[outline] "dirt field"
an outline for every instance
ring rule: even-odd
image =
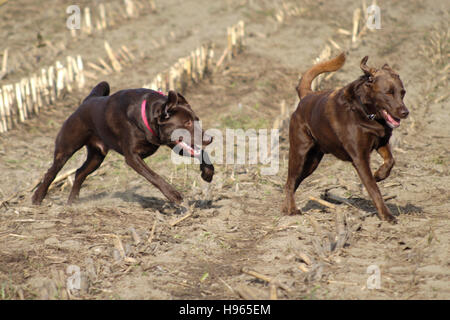
[[[280,169],[277,175],[263,176],[259,165],[215,165],[216,173],[209,188],[201,179],[198,165],[175,165],[170,162],[170,149],[162,148],[146,161],[150,167],[171,182],[195,205],[192,216],[172,226],[184,214],[169,204],[160,192],[125,164],[122,156],[111,152],[99,170],[83,183],[79,201],[70,207],[65,204],[70,191],[68,180],[55,185],[40,207],[31,205],[31,190],[51,164],[55,137],[62,123],[97,82],[107,79],[113,92],[121,89],[138,87],[201,43],[214,40],[218,54],[225,46],[226,28],[241,19],[246,21],[246,50],[209,79],[188,89],[185,95],[206,128],[270,128],[284,99],[292,113],[296,97],[295,87],[300,73],[306,70],[331,38],[344,44],[350,38],[335,32],[339,27],[351,31],[353,10],[361,5],[360,1],[284,1],[301,8],[299,15],[277,23],[275,17],[277,3],[273,1],[245,1],[169,0],[156,2],[158,10],[116,26],[106,32],[71,40],[65,27],[65,10],[70,1],[59,1],[48,10],[30,0],[8,1],[0,7],[1,52],[8,46],[12,51],[35,46],[38,31],[44,39],[65,41],[64,50],[55,51],[30,64],[38,68],[68,54],[81,54],[88,60],[104,54],[103,42],[126,44],[138,57],[132,66],[105,78],[89,81],[84,91],[71,93],[49,110],[0,137],[0,299],[232,299],[245,298],[268,299],[271,288],[268,283],[243,272],[241,268],[248,268],[275,279],[278,299],[450,299],[449,148],[450,144],[449,81],[449,3],[444,1],[379,1],[382,29],[367,33],[358,47],[349,51],[346,65],[330,79],[322,82],[321,88],[332,88],[344,85],[360,76],[359,60],[369,54],[369,65],[379,67],[386,62],[399,73],[407,91],[405,102],[412,113],[394,133],[392,141],[396,164],[389,178],[378,184],[388,206],[400,221],[396,226],[381,221],[374,215],[375,208],[351,165],[326,155],[316,172],[303,182],[296,194],[297,204],[304,215],[284,216],[280,213],[287,170],[288,140],[285,128],[280,136]],[[81,272],[81,289],[69,296],[66,289],[69,266],[78,266]],[[374,265],[380,269],[381,289],[367,289],[368,267]],[[62,172],[79,167],[86,157],[83,149],[67,163]],[[310,200],[310,196],[334,201],[336,208],[329,208]],[[0,86],[24,75],[19,71],[0,81]],[[127,258],[122,259],[115,246],[120,237]],[[382,159],[374,153],[371,167],[376,170]],[[136,245],[130,229],[135,230],[142,241]],[[343,233],[345,243],[335,244]],[[15,20],[20,11],[22,23]],[[337,196],[344,199],[339,203],[334,200]]]

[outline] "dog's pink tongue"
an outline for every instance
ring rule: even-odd
[[[396,127],[400,126],[400,122],[396,121],[386,110],[383,110],[383,114],[385,115],[385,119],[393,126]]]

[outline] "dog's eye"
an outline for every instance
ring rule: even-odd
[[[394,89],[392,88],[391,87],[387,93],[388,94],[393,95],[394,93]]]
[[[401,91],[401,97],[403,98],[405,96],[406,92],[403,88]]]

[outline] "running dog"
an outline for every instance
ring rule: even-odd
[[[287,214],[300,214],[300,210],[296,208],[294,193],[305,178],[312,174],[319,164],[324,154],[332,154],[340,160],[351,162],[377,208],[377,212],[380,219],[395,223],[396,219],[391,213],[385,204],[376,182],[386,179],[395,163],[389,142],[393,129],[400,127],[400,119],[404,119],[410,114],[403,101],[406,92],[399,75],[386,64],[380,69],[371,68],[366,65],[368,57],[364,57],[359,65],[363,72],[361,77],[340,89],[315,92],[311,91],[311,84],[314,78],[322,73],[335,71],[341,68],[346,60],[343,53],[335,58],[315,65],[304,74],[299,83],[297,91],[301,100],[296,110],[291,117],[289,131],[290,148],[289,155],[288,176],[285,188],[286,197],[282,210]],[[383,164],[373,175],[370,168],[370,155],[373,150],[377,151],[384,160]]]
[[[75,179],[68,200],[68,205],[78,198],[81,185],[89,174],[99,168],[109,150],[113,150],[123,155],[127,164],[161,191],[169,200],[178,204],[182,202],[183,197],[178,191],[155,172],[149,168],[143,159],[154,154],[162,144],[169,147],[180,154],[198,158],[200,162],[201,176],[206,182],[211,182],[214,172],[214,168],[210,161],[207,153],[200,148],[212,143],[212,138],[203,132],[198,122],[198,118],[187,101],[181,94],[170,90],[167,96],[159,92],[147,89],[132,89],[119,91],[109,97],[110,88],[107,82],[100,82],[91,92],[77,109],[64,123],[56,139],[53,164],[49,169],[32,197],[32,204],[40,205],[45,196],[50,185],[69,158],[83,146],[87,148],[87,158],[83,165],[76,171]],[[190,134],[171,137],[179,130]]]

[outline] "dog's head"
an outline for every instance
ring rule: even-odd
[[[400,119],[404,119],[408,116],[409,112],[404,103],[403,99],[406,93],[402,82],[398,74],[394,71],[386,64],[380,69],[371,68],[366,65],[369,56],[365,56],[361,61],[360,67],[364,73],[363,79],[364,81],[360,87],[358,94],[364,104],[370,107],[370,112],[374,113],[377,119],[383,119],[388,126],[392,128],[397,128],[400,124]]]
[[[213,138],[205,133],[201,126],[200,120],[187,101],[181,94],[174,91],[169,91],[167,101],[161,105],[155,115],[159,130],[159,138],[161,143],[168,146],[181,155],[195,157],[201,161],[202,178],[206,181],[210,182],[214,173],[214,169],[206,154],[202,149],[211,143]]]
[[[188,102],[181,94],[174,91],[169,91],[167,100],[159,109],[156,115],[156,118],[159,129],[159,138],[162,143],[172,148],[173,148],[178,144],[183,142],[189,148],[193,150],[187,149],[191,152],[197,153],[201,147],[209,145],[212,141],[212,137],[204,133],[201,127],[200,120],[192,109]]]

